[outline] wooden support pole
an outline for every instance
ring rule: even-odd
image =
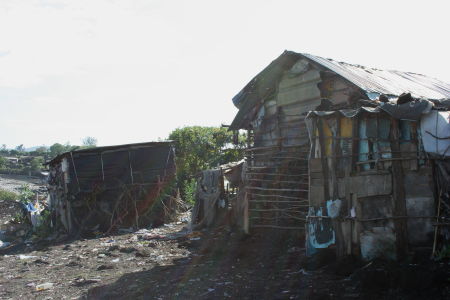
[[[101,162],[102,174],[102,178],[103,182],[105,180],[104,167],[103,157],[103,153],[100,153]]]
[[[133,184],[134,183],[133,172],[131,157],[131,154],[129,150],[128,153],[128,157],[129,167],[131,179],[131,183]]]
[[[323,129],[323,120],[319,119],[317,121],[317,125],[319,136],[319,140],[322,168],[323,173],[324,191],[324,195],[325,201],[330,199],[329,186],[328,176],[329,174],[327,158],[326,159],[325,139]]]
[[[74,153],[70,152],[72,164],[73,166],[74,172],[76,179],[78,187],[78,190],[81,191],[81,189],[78,177],[76,168],[73,156],[73,154]]]
[[[244,200],[244,211],[243,218],[244,216],[243,225],[244,233],[248,234],[249,232],[249,218],[248,195],[245,191]]]
[[[392,194],[394,203],[394,217],[403,216],[407,216],[406,202],[403,169],[401,161],[397,160],[392,160],[392,184],[393,190]],[[396,245],[397,259],[402,260],[407,256],[408,250],[408,241],[407,218],[394,219],[394,226],[396,238]],[[391,133],[390,137],[391,141],[392,157],[396,159],[401,157],[400,151],[399,134],[400,136],[399,123],[398,119],[392,119],[391,124]]]

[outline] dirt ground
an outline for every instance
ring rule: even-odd
[[[22,175],[14,175],[0,174],[0,189],[9,190],[7,191],[15,192],[19,192],[21,187],[25,184],[29,185],[32,190],[37,190],[44,185],[44,182],[40,179],[35,177],[31,177]]]
[[[314,299],[450,299],[449,263],[426,263],[412,262],[401,265],[378,261],[366,264],[349,259],[336,263],[330,263],[332,257],[325,256],[306,260],[301,237],[278,232],[257,232],[249,236],[243,236],[221,227],[213,231],[188,232],[185,214],[182,220],[153,229],[83,240],[55,240],[11,249],[0,257],[0,299]]]
[[[119,234],[88,239],[73,239],[61,234],[33,243],[25,238],[20,242],[0,250],[0,299],[304,299],[308,300],[359,299],[450,299],[450,265],[448,261],[435,262],[428,260],[430,249],[423,249],[423,255],[416,255],[406,262],[396,263],[382,261],[362,262],[350,257],[336,262],[331,252],[325,252],[313,258],[305,257],[304,238],[302,234],[285,231],[257,231],[247,236],[226,226],[220,226],[207,231],[188,231],[189,213],[181,213],[177,221],[156,228],[125,232]]]

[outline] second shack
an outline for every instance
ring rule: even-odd
[[[62,225],[68,233],[88,232],[110,232],[122,227],[160,225],[175,212],[177,205],[177,191],[175,184],[176,168],[173,142],[150,142],[143,143],[91,148],[63,153],[47,163],[49,167],[49,205],[52,216],[53,224]]]

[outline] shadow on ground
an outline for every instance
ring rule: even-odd
[[[203,235],[199,240],[192,240],[188,238],[179,239],[179,247],[188,248],[192,255],[187,258],[176,260],[170,265],[160,265],[148,270],[124,275],[112,284],[96,287],[89,290],[86,299],[214,299],[220,298],[247,299],[298,299],[314,292],[314,287],[300,267],[301,259],[304,255],[304,251],[301,247],[303,237],[277,232],[254,233],[251,237],[238,235],[227,232],[217,232]]]

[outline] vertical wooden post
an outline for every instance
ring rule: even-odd
[[[72,152],[70,152],[72,164],[73,166],[74,172],[78,186],[79,193],[81,190],[81,189],[79,181],[77,174],[76,166],[75,165],[73,156]]]
[[[103,153],[100,153],[101,162],[102,172],[102,180],[105,181],[104,166],[103,157]]]
[[[396,239],[396,247],[397,259],[401,260],[401,259],[405,258],[408,252],[408,241],[407,218],[405,218],[407,215],[403,168],[402,165],[402,161],[397,158],[401,158],[399,138],[400,140],[399,121],[396,119],[392,119],[391,124],[391,140],[390,142],[393,161],[392,162],[392,185],[393,189],[392,193],[394,204],[394,217],[401,217],[394,219],[394,224]]]
[[[362,210],[362,206],[361,202],[358,198],[358,197],[357,193],[353,193],[351,194],[352,200],[352,206],[355,207],[355,212],[354,233],[354,241],[353,254],[354,254],[358,256],[361,254],[360,235],[362,231],[362,226],[361,221],[358,220],[363,217]]]
[[[319,141],[321,156],[322,169],[323,173],[324,193],[324,197],[325,201],[329,200],[330,199],[329,186],[328,174],[329,172],[328,167],[328,163],[326,155],[325,143],[325,139],[323,129],[323,121],[321,118],[317,118],[317,125],[319,136]]]
[[[243,218],[244,216],[243,225],[244,231],[247,235],[249,232],[249,220],[248,203],[248,194],[249,193],[245,192],[244,199],[244,209]]]
[[[129,168],[130,169],[131,183],[134,184],[133,172],[131,160],[131,154],[129,150],[128,152]]]

